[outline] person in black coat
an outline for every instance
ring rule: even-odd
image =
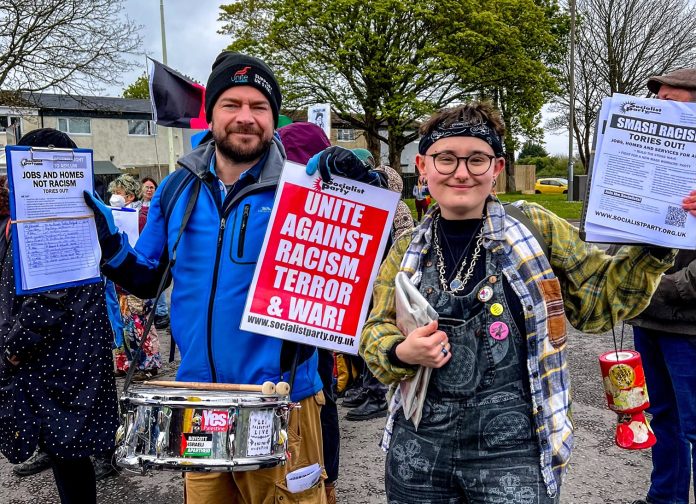
[[[16,295],[9,213],[0,216],[0,450],[11,463],[19,463],[31,456],[37,447],[50,456],[54,475],[62,503],[96,503],[96,482],[90,455],[98,455],[113,449],[118,422],[116,393],[111,352],[113,333],[108,319],[103,282],[25,296]],[[47,128],[28,132],[17,145],[71,148],[77,147],[68,136],[56,130]]]

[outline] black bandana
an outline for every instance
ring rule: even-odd
[[[501,137],[497,133],[490,123],[484,122],[472,122],[458,121],[447,126],[439,125],[432,131],[420,139],[418,151],[423,156],[429,148],[439,139],[456,136],[472,137],[481,139],[486,142],[492,147],[495,156],[500,157],[504,155]]]

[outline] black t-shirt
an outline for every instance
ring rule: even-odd
[[[447,220],[440,216],[438,229],[440,245],[445,265],[445,278],[448,283],[454,278],[465,253],[467,262],[461,275],[462,279],[468,270],[476,245],[476,237],[483,224],[482,219]],[[502,278],[506,301],[521,335],[526,335],[523,309],[520,301],[501,271],[497,277]],[[457,295],[465,295],[470,293],[480,281],[486,277],[486,249],[481,245],[480,255],[474,267],[472,276],[468,281],[463,291],[458,292]],[[433,259],[437,267],[437,257],[433,253]]]

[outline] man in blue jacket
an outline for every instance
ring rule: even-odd
[[[187,504],[226,502],[268,503],[285,494],[285,473],[316,462],[323,463],[319,411],[324,402],[315,349],[239,329],[243,310],[272,208],[278,180],[286,159],[282,145],[274,133],[281,103],[281,94],[272,70],[259,59],[232,52],[222,52],[215,61],[206,88],[205,109],[213,139],[179,160],[180,169],[191,173],[185,178],[176,173],[164,180],[152,199],[147,223],[134,250],[116,230],[107,208],[99,201],[87,194],[86,199],[94,211],[103,255],[103,271],[111,279],[139,297],[150,298],[154,296],[180,229],[191,193],[200,181],[200,191],[176,250],[176,260],[172,268],[173,286],[171,294],[171,332],[181,352],[181,361],[176,380],[188,381],[260,384],[266,381],[289,381],[295,355],[299,355],[291,397],[302,406],[291,412],[289,438],[291,456],[286,466],[256,471],[229,473],[189,473],[186,478],[185,491]],[[322,163],[322,177],[331,171],[358,179],[368,173],[358,173],[362,164],[344,149],[314,160]],[[168,213],[169,203],[161,200],[169,179],[188,183]],[[323,481],[310,491],[307,502],[326,503]]]

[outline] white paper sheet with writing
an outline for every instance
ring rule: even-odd
[[[287,474],[286,479],[286,486],[291,493],[298,493],[307,490],[317,484],[321,476],[322,470],[321,466],[317,463],[295,470]]]
[[[696,104],[640,98],[616,93],[611,99],[604,99],[599,122],[604,127],[598,136],[587,208],[583,224],[586,240],[591,242],[638,243],[685,249],[696,249],[696,219],[681,208],[681,201],[692,189],[696,189]]]
[[[273,430],[274,411],[270,410],[252,410],[249,416],[249,426],[247,446],[247,456],[251,457],[258,456],[269,455],[271,452],[272,434]]]
[[[93,171],[92,152],[87,150],[65,151],[29,150],[14,146],[6,148],[10,181],[10,193],[15,236],[15,268],[19,270],[16,287],[19,294],[97,281],[100,275],[99,268],[101,253],[92,212],[84,202],[83,191],[93,191]]]

